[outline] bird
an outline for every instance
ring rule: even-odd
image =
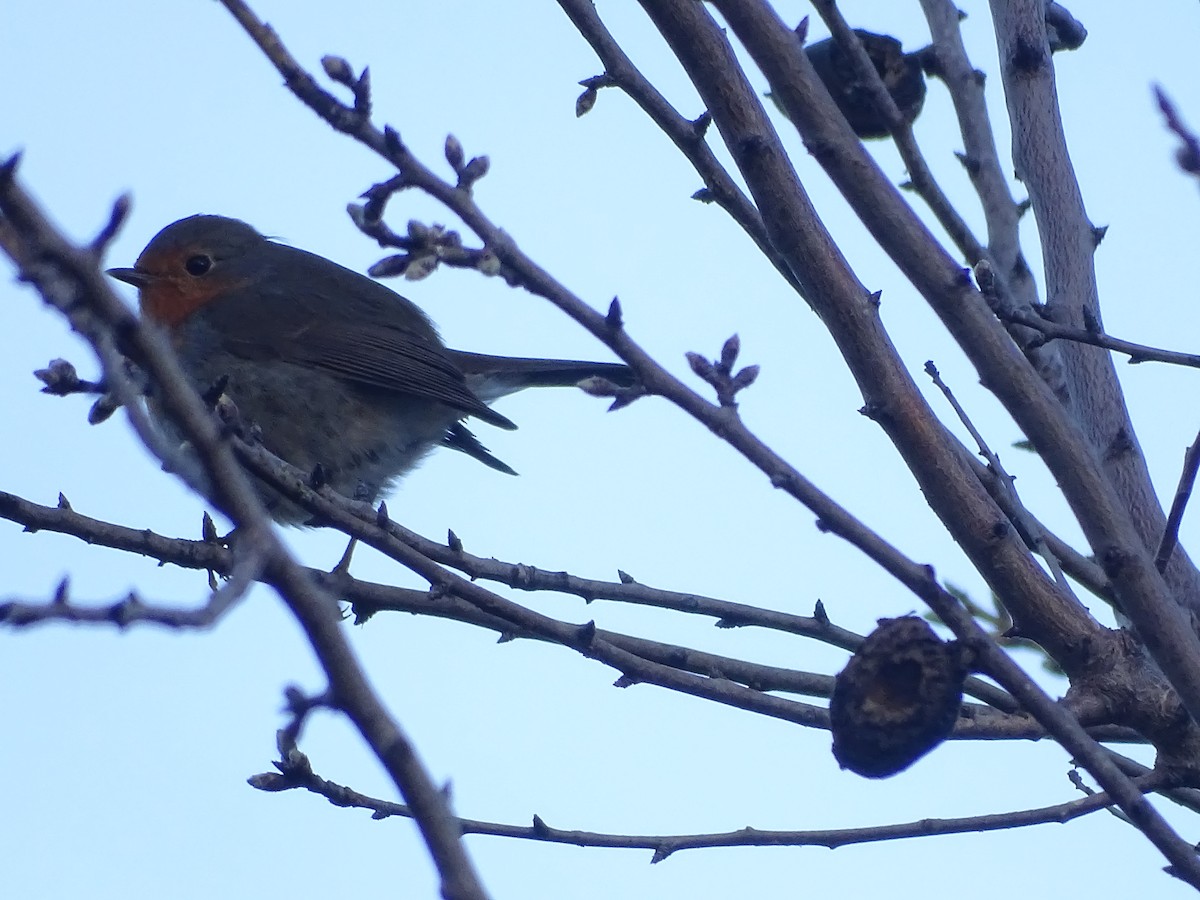
[[[890,136],[888,124],[876,106],[868,89],[860,80],[851,59],[836,40],[830,38],[810,45],[806,52],[816,72],[857,136],[864,139],[878,139]],[[893,37],[855,28],[855,33],[899,110],[903,121],[911,124],[921,112],[926,94],[926,86],[923,67],[934,58],[925,50],[904,54],[900,41]]]
[[[137,288],[141,315],[165,330],[187,375],[201,394],[217,389],[235,405],[240,421],[253,424],[267,450],[305,471],[321,471],[325,483],[344,495],[374,503],[439,445],[458,450],[500,472],[517,473],[490,453],[463,422],[470,417],[503,429],[516,429],[515,423],[488,405],[500,397],[532,386],[570,386],[595,376],[623,388],[636,383],[633,371],[619,363],[498,356],[447,349],[429,317],[414,303],[380,283],[321,256],[270,239],[245,222],[220,215],[192,215],[166,226],[148,243],[131,268],[108,268],[107,275]],[[312,524],[310,514],[260,481],[256,485],[272,517],[283,524]],[[147,404],[155,420],[172,432],[151,392]]]

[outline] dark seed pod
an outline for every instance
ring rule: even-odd
[[[809,46],[806,51],[816,71],[854,131],[861,138],[880,138],[888,136],[889,128],[882,114],[878,111],[867,90],[857,77],[852,64],[835,40],[830,38]],[[926,86],[919,54],[904,54],[899,40],[856,28],[855,32],[900,111],[904,122],[911,123],[920,112],[925,98]]]
[[[899,773],[943,741],[953,728],[961,707],[963,682],[968,670],[958,643],[941,641],[923,619],[910,616],[881,620],[836,679],[830,705],[833,754],[841,766],[865,777],[880,778]]]

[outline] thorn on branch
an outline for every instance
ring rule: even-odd
[[[385,147],[394,161],[398,158],[407,155],[407,149],[404,144],[398,131],[389,125],[385,125],[384,130]]]
[[[369,67],[365,67],[358,79],[352,86],[355,103],[355,110],[365,123],[370,118],[372,106],[371,95],[371,87]]]
[[[955,151],[955,156],[969,176],[975,176],[979,174],[981,170],[981,165],[978,159],[960,151]]]
[[[875,422],[881,422],[887,414],[886,404],[878,401],[869,401],[859,408],[859,414]]]
[[[99,259],[104,255],[109,245],[118,233],[129,213],[131,206],[131,196],[126,193],[119,196],[114,202],[111,210],[109,219],[88,247],[88,251]]]
[[[323,464],[317,463],[312,469],[307,479],[308,485],[311,489],[318,491],[327,484],[329,480],[327,470]]]
[[[454,531],[448,529],[447,538],[447,545],[450,550],[456,553],[463,553],[463,543]]]
[[[830,620],[822,600],[818,599],[815,603],[813,617],[821,626],[829,626]]]
[[[18,150],[0,164],[0,182],[8,183],[14,179],[22,157],[22,152]]]
[[[707,204],[716,202],[716,196],[709,188],[705,187],[696,191],[691,195],[691,199]]]
[[[613,331],[618,331],[622,329],[624,324],[622,310],[620,302],[615,295],[606,313],[605,323],[608,328]]]
[[[130,592],[124,600],[113,605],[110,609],[110,619],[120,629],[124,630],[132,623],[142,618],[145,610],[144,605],[134,593]]]
[[[1158,105],[1165,118],[1167,127],[1180,139],[1182,145],[1176,152],[1176,160],[1181,169],[1194,175],[1200,175],[1200,142],[1194,132],[1184,124],[1175,107],[1161,86],[1156,85],[1154,91]]]
[[[576,629],[576,638],[580,645],[585,649],[589,648],[594,641],[596,635],[597,627],[594,620],[591,620]]]

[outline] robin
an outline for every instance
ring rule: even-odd
[[[201,393],[220,383],[242,418],[259,426],[265,448],[307,472],[321,466],[328,484],[345,495],[373,502],[436,446],[449,446],[505,473],[516,472],[490,454],[462,422],[469,416],[508,430],[517,426],[487,405],[500,397],[530,386],[569,386],[596,375],[619,385],[633,384],[632,370],[620,364],[494,356],[446,349],[429,318],[415,304],[379,283],[320,256],[270,240],[242,221],[214,215],[194,215],[167,226],[150,241],[132,268],[111,268],[107,274],[138,288],[141,314],[168,330],[183,367]],[[300,525],[309,515],[265,487],[261,490],[274,519]]]

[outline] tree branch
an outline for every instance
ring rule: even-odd
[[[1051,823],[1062,823],[1099,810],[1113,808],[1112,799],[1101,791],[1073,801],[1027,810],[947,819],[927,818],[912,822],[856,828],[813,830],[771,830],[747,827],[731,832],[699,834],[654,835],[615,834],[552,827],[535,814],[531,825],[525,826],[461,818],[458,823],[464,834],[477,834],[588,847],[653,850],[652,863],[660,862],[676,851],[703,848],[745,846],[820,846],[832,849],[851,845],[911,838],[994,831]],[[274,764],[278,772],[263,773],[247,779],[252,787],[269,792],[302,789],[323,797],[335,806],[370,810],[374,819],[412,816],[405,805],[373,798],[317,775],[305,755],[293,750]],[[1151,772],[1134,780],[1138,789],[1146,793],[1162,787],[1163,776]]]

